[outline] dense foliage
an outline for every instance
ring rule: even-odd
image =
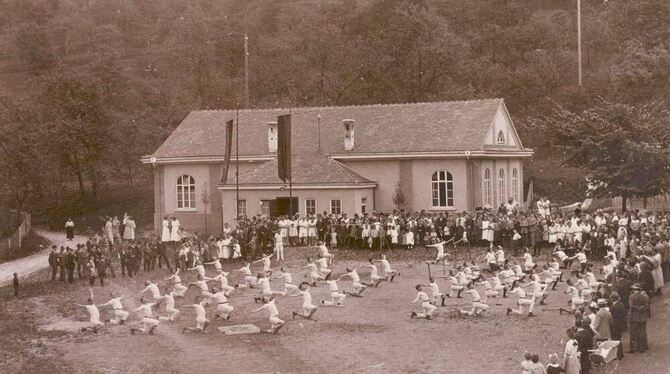
[[[575,200],[575,186],[585,186],[582,172],[565,172],[564,189],[553,181],[563,151],[551,146],[560,140],[534,119],[550,115],[559,104],[563,110],[579,112],[600,104],[600,97],[612,103],[637,107],[662,100],[669,87],[670,2],[658,0],[582,0],[584,87],[577,87],[576,54],[576,1],[557,0],[325,0],[321,1],[235,0],[0,0],[0,171],[7,203],[20,207],[40,201],[64,198],[69,190],[94,199],[100,187],[113,183],[131,183],[138,173],[148,172],[137,163],[140,156],[151,152],[193,108],[232,108],[244,105],[244,33],[249,35],[250,107],[331,105],[449,100],[504,97],[526,145],[538,151],[527,175],[535,177],[535,192],[560,200]]]

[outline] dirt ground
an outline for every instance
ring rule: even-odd
[[[470,308],[470,298],[448,299],[448,306],[439,309],[439,314],[433,321],[409,319],[410,311],[420,309],[418,304],[410,304],[415,295],[414,284],[427,282],[427,265],[422,261],[433,256],[428,250],[393,251],[389,255],[392,265],[402,274],[392,283],[384,282],[377,288],[366,290],[362,298],[347,297],[344,308],[320,307],[314,317],[319,321],[291,320],[291,311],[299,309],[301,298],[281,297],[277,303],[282,318],[288,322],[278,335],[258,334],[225,336],[216,330],[217,326],[252,323],[266,330],[269,326],[266,314],[249,314],[257,306],[251,298],[256,290],[236,290],[230,300],[235,309],[230,322],[214,321],[206,334],[182,334],[181,329],[194,324],[194,312],[185,307],[175,323],[161,323],[155,336],[131,336],[127,326],[106,326],[99,336],[77,331],[89,319],[84,311],[73,306],[72,302],[84,302],[89,294],[84,280],[72,286],[48,281],[48,271],[43,271],[24,281],[24,296],[18,300],[9,297],[9,288],[2,289],[0,316],[0,372],[10,372],[139,373],[205,373],[212,372],[249,373],[309,373],[313,372],[370,373],[517,373],[524,350],[538,353],[544,363],[549,353],[562,353],[565,331],[574,322],[572,317],[536,307],[537,318],[505,315],[506,306],[515,307],[515,298],[489,299],[491,309],[482,317],[462,317],[457,314],[459,307]],[[651,350],[645,355],[627,355],[621,365],[621,373],[669,373],[670,349],[665,338],[670,331],[668,303],[664,297],[653,302],[654,318],[649,328]],[[128,310],[137,305],[144,279],[162,280],[169,272],[164,269],[132,278],[108,279],[106,288],[94,287],[96,303],[104,303],[112,289],[130,297],[124,304]],[[335,272],[340,274],[346,266],[361,264],[374,252],[336,251]],[[287,264],[292,267],[295,281],[301,281],[303,258],[314,249],[287,249]],[[550,293],[547,307],[566,306],[567,296],[562,293],[566,283],[561,283],[556,291]],[[316,303],[329,294],[324,285],[311,289]],[[184,299],[177,299],[177,308],[193,299],[198,292],[191,288]],[[454,262],[477,257],[460,248]],[[239,262],[226,265],[227,270],[240,268]],[[239,274],[230,274],[231,283],[240,281]],[[341,281],[341,288],[350,289],[351,281]],[[359,272],[365,281],[368,277],[368,271],[361,268]],[[448,291],[448,280],[440,282],[443,291]],[[195,274],[187,274],[183,281],[195,280]],[[273,289],[281,289],[281,283],[273,280]],[[110,309],[102,309],[103,319],[108,315]],[[132,316],[131,327],[139,319]],[[482,250],[469,249],[478,255]],[[441,276],[442,269],[433,269]]]

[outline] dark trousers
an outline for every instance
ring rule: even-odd
[[[59,281],[64,282],[66,281],[66,270],[64,266],[60,266],[60,272]]]
[[[58,268],[57,266],[52,266],[52,281],[56,279],[57,272]]]
[[[67,268],[67,275],[68,281],[71,285],[73,283],[74,279],[74,266]]]
[[[645,352],[648,348],[647,336],[646,325],[646,321],[639,322],[635,321],[630,321],[629,326],[630,331],[629,336],[630,344],[629,342],[631,352]]]
[[[580,361],[581,369],[580,373],[583,374],[589,374],[591,371],[591,362],[590,358],[589,353],[588,351],[582,351],[580,355]]]
[[[618,329],[612,329],[611,334],[611,339],[620,341],[620,343],[618,346],[617,355],[617,357],[620,361],[623,357],[623,343],[621,340],[622,336],[622,332],[617,330]]]
[[[162,261],[164,261],[169,270],[172,271],[170,264],[166,255],[165,252],[159,252],[158,259],[158,266],[160,270],[162,267]]]
[[[89,286],[94,286],[95,284],[96,277],[94,276],[89,276]]]

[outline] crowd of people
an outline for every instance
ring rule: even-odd
[[[448,272],[442,276],[431,275],[427,284],[417,284],[415,302],[420,302],[423,310],[411,313],[410,318],[432,319],[442,307],[450,307],[450,299],[470,297],[472,308],[458,311],[461,316],[483,316],[492,309],[489,300],[516,299],[503,308],[507,316],[536,317],[536,303],[545,306],[542,310],[574,314],[575,324],[568,329],[562,360],[552,356],[545,368],[537,355],[529,354],[522,364],[523,371],[529,373],[557,372],[588,373],[591,366],[590,358],[599,341],[620,339],[627,330],[629,335],[629,352],[647,351],[646,322],[651,316],[651,298],[659,296],[670,269],[670,214],[632,211],[621,214],[609,211],[582,212],[578,210],[565,214],[550,210],[543,199],[535,210],[523,211],[511,201],[496,210],[488,209],[453,214],[397,211],[389,214],[337,215],[324,214],[313,216],[243,218],[235,228],[225,225],[222,235],[185,235],[177,218],[164,218],[161,237],[146,239],[129,238],[120,234],[127,220],[120,221],[118,231],[110,218],[102,233],[73,249],[54,250],[49,258],[54,280],[60,267],[61,280],[73,281],[75,268],[79,277],[88,277],[92,286],[98,277],[102,286],[107,270],[115,277],[113,258],[118,258],[122,275],[138,273],[141,262],[148,273],[165,264],[172,273],[165,281],[161,295],[159,282],[148,282],[144,291],[152,295],[140,298],[141,331],[153,333],[160,320],[173,322],[179,312],[174,300],[184,296],[190,288],[196,288],[197,302],[181,305],[196,310],[196,325],[183,331],[205,331],[210,321],[207,317],[208,306],[213,306],[216,319],[229,320],[234,309],[231,294],[238,289],[259,289],[254,301],[262,304],[256,311],[267,310],[271,327],[268,332],[276,333],[283,325],[275,300],[284,296],[303,297],[303,309],[293,312],[292,316],[311,320],[316,309],[309,288],[325,284],[331,297],[322,300],[320,305],[342,307],[346,296],[362,297],[363,292],[399,275],[384,256],[374,256],[364,265],[339,269],[342,275],[334,276],[332,248],[383,249],[418,246],[435,248],[436,256],[428,261],[433,266],[441,263]],[[317,246],[318,254],[305,259],[305,275],[309,282],[295,283],[288,267],[271,268],[273,259],[281,265],[285,246]],[[460,242],[475,254],[475,260],[456,264],[449,262],[448,247]],[[239,283],[230,285],[222,265],[233,258],[241,262]],[[110,323],[124,323],[127,316],[117,312],[121,296],[114,295],[108,303],[119,316]],[[93,330],[97,332],[102,323],[94,318],[96,305],[91,301],[81,305],[89,310]],[[157,319],[152,311],[163,302],[167,303],[165,316]],[[272,290],[270,280],[276,278],[284,281],[283,290]],[[195,272],[195,281],[182,284],[182,275]],[[441,293],[440,277],[447,279],[449,292]],[[345,279],[351,280],[351,288],[343,292],[339,283]],[[369,271],[369,282],[362,281],[358,269]],[[254,274],[250,267],[261,262],[262,269]],[[619,344],[617,354],[618,359],[623,358],[623,344]],[[215,274],[208,275],[205,265],[214,267]],[[542,265],[537,260],[540,256],[547,259]],[[568,296],[549,297],[553,293]]]

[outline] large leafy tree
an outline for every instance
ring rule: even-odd
[[[622,196],[624,210],[626,205],[626,199],[633,196],[645,197],[667,192],[670,181],[670,113],[665,103],[636,106],[612,102],[601,98],[591,107],[580,112],[572,112],[556,104],[552,113],[538,122],[553,135],[555,147],[562,153],[564,165],[579,168],[585,171],[589,184],[589,189],[593,196]]]

